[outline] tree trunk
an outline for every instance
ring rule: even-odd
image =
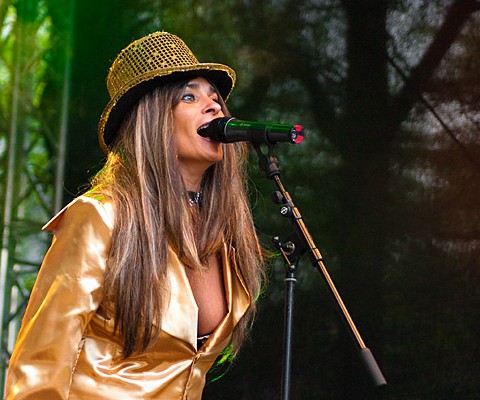
[[[388,236],[388,199],[389,159],[393,136],[387,129],[387,112],[388,98],[386,52],[386,2],[382,0],[364,1],[343,1],[348,23],[347,42],[347,59],[349,67],[346,85],[346,94],[344,116],[338,143],[345,162],[341,170],[339,201],[341,209],[338,225],[338,238],[341,274],[339,282],[341,293],[363,338],[380,363],[383,304],[382,299],[382,283],[386,254],[386,240]],[[355,357],[351,360],[353,347],[350,342],[342,344],[339,362],[350,367],[344,368],[345,375],[340,377],[341,398],[365,398],[372,386],[362,366],[357,364]],[[349,356],[349,360],[341,359]]]

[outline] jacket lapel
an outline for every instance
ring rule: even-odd
[[[194,348],[196,347],[198,318],[198,308],[186,274],[185,269],[175,253],[169,247],[168,262],[168,272],[170,297],[164,314],[162,318],[162,330],[173,336],[191,344]]]

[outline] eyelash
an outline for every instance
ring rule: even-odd
[[[182,96],[182,100],[184,101],[196,101],[196,96],[192,93],[184,93]],[[216,103],[220,104],[220,100],[217,98],[212,98]],[[192,98],[187,100],[187,97],[191,97]]]

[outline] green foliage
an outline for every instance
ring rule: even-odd
[[[1,331],[2,354],[9,354],[26,304],[42,258],[46,250],[48,240],[47,235],[40,233],[41,227],[54,212],[55,194],[55,167],[56,139],[60,117],[58,97],[49,104],[55,104],[55,110],[45,107],[51,83],[49,76],[55,68],[51,61],[52,46],[55,36],[50,14],[45,2],[33,0],[1,1],[0,6],[0,192],[2,247],[2,299],[3,317]],[[0,378],[3,387],[5,367],[8,357],[3,357]],[[48,114],[55,114],[55,118],[48,118]]]

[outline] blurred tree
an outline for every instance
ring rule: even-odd
[[[287,177],[310,206],[320,211],[312,215],[313,231],[328,232],[327,250],[343,294],[367,342],[384,363],[386,375],[402,385],[390,390],[392,398],[417,395],[421,398],[477,395],[478,369],[469,370],[467,378],[456,373],[434,371],[416,385],[407,365],[415,360],[417,372],[426,370],[435,351],[438,363],[445,366],[453,358],[457,367],[466,359],[455,355],[459,347],[450,342],[461,334],[463,344],[479,354],[471,339],[476,323],[466,315],[458,314],[462,303],[475,299],[473,291],[445,313],[449,294],[441,295],[441,290],[460,295],[466,275],[476,274],[478,263],[458,271],[458,251],[449,251],[453,231],[447,233],[448,241],[436,242],[445,206],[442,193],[455,196],[459,188],[435,184],[445,179],[445,167],[453,178],[467,170],[466,190],[475,177],[474,153],[469,157],[455,151],[456,169],[434,154],[418,114],[411,111],[422,103],[420,96],[431,90],[435,71],[443,71],[444,81],[452,82],[459,73],[448,61],[458,60],[458,54],[475,54],[465,42],[456,41],[461,30],[470,38],[465,26],[479,6],[477,1],[401,1],[388,3],[384,1],[307,1],[239,2],[236,21],[243,38],[243,60],[251,61],[250,71],[254,71],[239,111],[254,118],[292,119],[298,117],[320,130],[323,140],[313,139],[311,146],[283,152],[288,156]],[[364,398],[371,396],[370,383],[343,340],[337,347],[329,346],[330,354],[317,349],[318,330],[329,326],[318,312],[321,298],[300,309],[302,323],[296,326],[298,356],[293,390],[295,398],[318,398],[320,393],[331,398]],[[245,398],[266,398],[273,391],[269,383],[261,394],[257,388],[262,380],[270,383],[272,368],[251,368],[244,368],[255,388]],[[389,65],[388,51],[400,58],[407,73],[403,83]],[[434,104],[434,109],[445,103],[461,100],[443,85],[443,98]],[[457,147],[443,131],[437,130],[445,152]],[[417,22],[412,30],[396,37],[404,20]],[[423,141],[408,147],[410,130],[420,133]],[[398,158],[407,154],[413,164],[403,170],[398,163]],[[410,348],[403,345],[402,333],[414,338]],[[397,180],[407,174],[411,177],[406,186],[399,186]],[[416,285],[429,292],[430,299],[423,299]],[[450,209],[466,212],[459,204],[449,203]],[[319,321],[317,325],[303,323],[308,316]],[[419,304],[423,307],[414,314],[404,313]],[[421,116],[432,115],[425,106],[420,106]],[[411,277],[418,267],[426,276]],[[441,271],[437,279],[430,279],[432,271]],[[343,327],[335,327],[329,331],[335,336]],[[466,88],[478,86],[478,76]],[[411,47],[400,48],[401,41],[408,41]],[[275,365],[267,357],[260,364]],[[479,215],[474,206],[468,215]],[[469,197],[475,205],[477,193]],[[477,239],[476,230],[467,229]],[[449,279],[455,272],[459,274],[455,280]],[[415,329],[419,321],[424,329]],[[459,222],[447,224],[450,229]],[[430,321],[432,315],[442,316]],[[403,367],[396,372],[399,361]],[[393,277],[404,282],[401,286]]]
[[[75,196],[85,188],[88,177],[93,175],[100,167],[102,156],[95,133],[100,115],[109,100],[105,82],[109,67],[119,50],[128,42],[136,36],[133,30],[133,25],[137,21],[129,18],[128,11],[131,7],[130,2],[124,0],[99,2],[92,0],[75,2],[75,14],[72,53],[72,73],[69,127],[69,135],[67,147],[67,161],[65,169],[65,181],[66,201]]]
[[[54,0],[48,4],[34,0],[17,1],[1,1],[0,6],[0,205],[2,241],[0,282],[1,290],[1,339],[0,392],[3,387],[4,375],[24,310],[43,255],[46,250],[49,235],[45,232],[39,233],[41,227],[55,211],[61,202],[61,190],[57,190],[57,183],[61,181],[60,139],[65,130],[60,128],[66,120],[64,112],[68,100],[63,87],[68,78],[65,73],[67,43],[63,39],[69,36],[69,24],[72,16],[67,12],[53,17]]]

